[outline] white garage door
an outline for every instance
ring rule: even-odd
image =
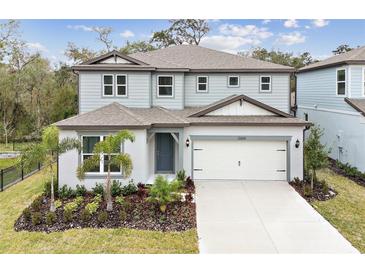
[[[250,180],[287,180],[287,151],[286,141],[227,140],[195,140],[194,143],[193,159],[194,179],[213,179]]]

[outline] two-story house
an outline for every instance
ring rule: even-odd
[[[303,130],[310,124],[290,115],[290,75],[294,72],[293,68],[217,51],[198,46],[180,45],[150,52],[127,55],[114,51],[79,65],[72,67],[79,77],[79,115],[56,123],[60,130],[61,138],[70,137],[80,138],[83,144],[82,152],[70,151],[59,158],[59,178],[60,186],[67,184],[73,187],[80,183],[76,176],[77,165],[92,154],[93,146],[107,135],[122,129],[128,129],[134,132],[136,139],[134,143],[125,143],[120,148],[131,155],[134,167],[131,177],[136,182],[151,183],[157,174],[165,174],[171,177],[178,171],[183,169],[196,180],[289,180],[303,175]],[[101,159],[100,166],[88,173],[84,182],[89,189],[105,178],[104,159]],[[114,172],[112,177],[120,180],[120,173]]]
[[[365,171],[365,75],[365,47],[361,47],[350,51],[304,67],[299,70],[297,76],[297,101],[298,109],[297,116],[318,124],[324,131],[322,142],[326,144],[331,150],[330,156],[334,159],[337,159],[344,163],[348,163],[362,171]]]

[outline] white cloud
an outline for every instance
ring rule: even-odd
[[[321,28],[326,26],[330,23],[329,22],[328,20],[320,19],[314,19],[316,20],[312,20],[312,25],[317,28]]]
[[[311,28],[308,24],[307,26],[306,24],[305,29],[310,29]]]
[[[270,19],[266,19],[262,21],[262,24],[266,25],[267,24],[271,22],[271,20]]]
[[[276,43],[281,44],[288,45],[288,46],[296,44],[304,43],[306,39],[305,35],[304,37],[300,32],[291,32],[293,33],[283,34],[279,34],[279,38],[276,41]]]
[[[219,31],[223,34],[227,35],[245,37],[249,37],[255,39],[265,39],[270,37],[274,34],[270,32],[269,32],[267,28],[261,27],[261,28],[254,25],[240,25],[228,24],[224,24],[219,27]]]
[[[26,46],[31,50],[39,52],[48,52],[48,50],[45,46],[38,42],[29,42],[25,44],[27,45]]]
[[[284,27],[289,28],[297,28],[299,27],[298,22],[296,19],[289,19],[284,22]]]
[[[128,30],[126,30],[121,33],[120,34],[123,38],[127,38],[134,37],[135,35],[132,31]]]
[[[235,36],[213,35],[215,36],[211,36],[203,37],[200,44],[206,47],[215,49],[220,50],[231,53],[237,53],[240,47],[247,45],[256,46],[260,44],[261,42],[259,39],[247,38],[236,36]]]
[[[80,30],[88,32],[92,32],[93,31],[93,27],[88,26],[84,25],[67,25],[67,28],[70,29],[76,30]]]

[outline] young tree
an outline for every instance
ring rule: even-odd
[[[311,185],[312,191],[314,186],[314,181],[316,177],[316,172],[318,169],[326,167],[328,163],[328,159],[329,151],[325,146],[326,145],[321,144],[320,139],[323,134],[323,130],[317,126],[312,126],[309,137],[306,141],[304,147],[305,165],[306,169],[311,171]]]
[[[77,177],[82,181],[85,177],[85,173],[100,165],[100,158],[104,157],[104,165],[107,166],[107,174],[104,189],[105,187],[105,192],[107,204],[107,210],[110,211],[113,209],[111,191],[111,171],[112,167],[120,167],[120,173],[126,178],[130,176],[132,169],[132,161],[130,155],[120,151],[121,144],[128,140],[134,142],[135,138],[133,133],[127,130],[123,130],[114,135],[109,135],[105,137],[103,141],[99,142],[94,146],[93,151],[93,156],[84,160],[82,164],[78,167],[77,172]]]
[[[42,139],[41,143],[32,145],[25,149],[22,153],[18,165],[24,167],[25,169],[29,169],[36,164],[40,162],[42,163],[49,174],[51,182],[51,200],[50,211],[53,212],[55,211],[54,198],[54,178],[55,172],[53,164],[57,161],[58,156],[70,150],[75,149],[80,149],[80,143],[78,139],[66,138],[59,142],[59,131],[57,127],[52,125],[43,130],[42,135]]]

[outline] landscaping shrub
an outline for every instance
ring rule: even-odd
[[[78,206],[78,205],[75,201],[67,203],[64,207],[64,218],[66,222],[70,222],[72,220],[73,214],[76,210]]]
[[[56,209],[62,206],[62,202],[60,200],[56,200],[54,204],[55,204],[55,207]]]
[[[119,213],[119,216],[120,222],[124,222],[125,221],[127,217],[127,213],[126,213],[125,209],[121,209]]]
[[[25,208],[23,211],[23,215],[24,217],[27,221],[31,220],[31,212],[29,208]]]
[[[83,222],[86,222],[90,220],[91,219],[91,215],[89,211],[85,209],[82,209],[80,213],[80,217]]]
[[[53,212],[49,211],[48,213],[47,211],[46,218],[46,223],[47,225],[51,225],[55,223],[57,215],[56,217],[56,214]]]
[[[134,194],[137,192],[137,188],[135,184],[134,184],[132,180],[128,183],[128,184],[122,187],[122,192],[123,196],[126,196]]]
[[[177,172],[176,179],[184,183],[186,179],[186,174],[185,170],[181,170]]]
[[[81,206],[84,200],[85,199],[81,196],[77,196],[79,197],[76,197],[74,201],[77,205],[77,207]]]
[[[102,196],[103,196],[104,192],[104,189],[103,184],[96,183],[95,187],[91,189],[93,190],[92,191],[94,195],[98,195],[98,194]]]
[[[115,202],[120,205],[124,205],[125,201],[124,197],[121,195],[122,196],[118,196],[115,198]]]
[[[194,183],[190,176],[186,178],[186,180],[185,187],[190,188],[194,187]]]
[[[336,166],[342,170],[343,170],[346,176],[358,178],[365,179],[365,173],[363,173],[356,168],[357,167],[353,167],[348,163],[344,164],[337,160],[336,161]]]
[[[145,197],[146,195],[147,197],[147,190],[145,186],[146,185],[142,183],[138,183],[137,185],[138,191],[137,189],[137,194],[141,199]]]
[[[328,194],[329,192],[329,187],[326,181],[324,180],[323,180],[319,183],[321,184],[321,188],[323,192],[323,193]]]
[[[102,195],[98,194],[93,197],[93,202],[95,202],[99,204],[102,202]]]
[[[66,186],[68,185],[63,185],[59,190],[59,197],[62,199],[67,199],[72,198],[76,196],[76,192],[70,187]]]
[[[42,220],[42,214],[39,212],[36,212],[32,213],[31,217],[32,223],[33,225],[37,225],[41,224]]]
[[[103,211],[99,213],[97,219],[99,224],[105,223],[107,221],[108,217],[108,213],[105,211]]]
[[[51,195],[51,182],[52,181],[48,180],[46,181],[45,182],[43,188],[43,192],[45,196],[50,197]],[[59,193],[58,188],[58,182],[56,178],[54,178],[54,191],[55,197],[58,197]]]
[[[94,201],[92,202],[91,202],[87,204],[86,203],[85,210],[91,215],[92,215],[97,211],[99,207],[99,203],[95,201]]]
[[[85,196],[87,192],[86,187],[83,185],[76,185],[76,191],[75,189],[76,195],[77,196]]]
[[[33,210],[34,211],[40,211],[42,203],[43,203],[41,195],[40,197],[38,197],[32,202],[31,207]]]
[[[67,222],[71,222],[73,217],[73,215],[72,211],[68,211],[64,210],[64,221]]]
[[[304,196],[309,197],[311,197],[313,193],[313,191],[310,185],[309,184],[305,184],[303,188],[303,192]]]
[[[175,201],[179,199],[182,186],[182,182],[177,180],[173,180],[172,182],[168,182],[167,178],[164,177],[160,175],[156,177],[155,181],[150,190],[148,200],[151,202],[156,203],[159,205],[161,212],[165,212],[168,204]]]
[[[119,196],[122,192],[122,188],[121,183],[117,180],[113,180],[111,186],[111,195],[114,197]]]

